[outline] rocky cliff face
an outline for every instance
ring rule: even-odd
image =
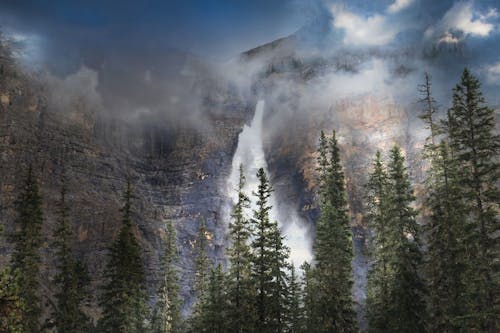
[[[319,213],[315,203],[315,152],[319,130],[337,130],[343,154],[355,242],[356,257],[353,266],[356,281],[354,293],[359,306],[359,315],[363,318],[364,286],[368,261],[365,252],[367,229],[363,218],[362,191],[370,161],[377,149],[388,149],[395,141],[405,147],[410,156],[416,146],[408,130],[411,117],[389,97],[366,94],[339,98],[337,91],[321,91],[310,98],[311,90],[325,73],[350,72],[359,61],[359,57],[307,58],[297,52],[296,39],[292,36],[244,53],[237,63],[242,68],[257,63],[257,73],[252,79],[250,97],[243,98],[233,88],[205,76],[189,88],[203,91],[203,102],[204,126],[192,126],[185,123],[155,118],[132,122],[114,117],[107,117],[81,100],[76,100],[63,110],[53,109],[47,101],[48,94],[41,79],[21,71],[6,57],[1,57],[0,98],[0,213],[8,234],[14,231],[14,202],[29,164],[33,165],[41,185],[45,212],[44,275],[50,278],[42,282],[47,296],[46,304],[50,304],[53,251],[50,238],[55,222],[55,209],[62,173],[67,179],[72,222],[76,236],[74,247],[79,257],[87,263],[93,279],[94,292],[101,281],[101,274],[106,262],[107,249],[119,227],[121,195],[128,177],[134,185],[137,234],[144,248],[149,290],[152,295],[157,286],[164,221],[172,220],[178,231],[182,295],[186,300],[185,309],[190,308],[193,247],[199,219],[205,218],[209,232],[210,256],[214,261],[224,261],[224,251],[228,196],[226,184],[241,127],[252,118],[255,100],[264,99],[267,104],[263,132],[264,148],[272,181],[281,211],[297,211],[312,238],[314,231],[314,223]],[[0,250],[0,265],[6,265],[12,246],[4,237]],[[96,294],[88,310],[96,316]],[[286,225],[289,216],[283,214],[282,223]]]
[[[0,189],[1,217],[6,236],[14,231],[14,204],[27,170],[27,165],[32,164],[41,186],[45,214],[42,275],[49,277],[42,281],[47,307],[50,302],[53,252],[51,235],[55,226],[55,212],[63,173],[67,180],[71,219],[76,236],[74,247],[79,257],[88,264],[95,292],[101,282],[101,273],[107,261],[107,249],[119,228],[121,197],[127,178],[132,180],[135,198],[134,202],[138,236],[145,251],[148,285],[151,295],[157,286],[162,237],[165,231],[164,221],[172,220],[178,231],[182,294],[187,300],[186,309],[191,299],[189,286],[192,276],[192,250],[199,220],[204,217],[211,235],[209,254],[214,261],[223,261],[225,223],[220,216],[221,209],[227,201],[227,195],[222,190],[231,167],[232,155],[236,147],[238,134],[243,124],[250,116],[254,108],[226,93],[223,103],[206,103],[207,125],[202,129],[194,129],[188,126],[146,120],[139,125],[101,116],[87,107],[83,101],[77,101],[63,112],[52,109],[47,102],[47,93],[38,77],[20,71],[9,59],[3,58],[0,82]],[[0,266],[6,265],[12,246],[4,235],[0,250]],[[96,294],[89,310],[95,314]],[[207,100],[211,92],[207,90]]]

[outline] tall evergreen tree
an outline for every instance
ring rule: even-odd
[[[456,165],[451,157],[447,143],[443,141],[438,147],[437,154],[433,157],[430,170],[428,172],[427,184],[429,196],[426,200],[426,204],[430,211],[429,220],[427,226],[428,247],[427,252],[426,273],[429,290],[429,331],[434,332],[458,332],[463,324],[462,319],[465,315],[464,305],[467,301],[464,299],[466,288],[465,274],[467,260],[465,254],[463,228],[465,214],[464,207],[458,186]]]
[[[152,333],[178,333],[182,331],[181,302],[179,298],[179,285],[178,277],[175,265],[178,259],[178,255],[176,241],[176,233],[171,221],[167,222],[167,233],[164,245],[164,250],[161,262],[163,276],[158,292],[158,299],[154,309],[152,321]]]
[[[314,273],[318,286],[317,303],[315,316],[318,321],[318,332],[357,332],[355,313],[353,309],[352,288],[353,281],[351,263],[353,255],[352,233],[349,225],[349,221],[345,188],[345,183],[335,131],[328,140],[321,132],[319,151],[319,163],[320,186],[319,191],[321,212],[317,227],[316,241],[314,245],[315,264]]]
[[[250,222],[245,215],[245,210],[249,208],[250,201],[247,195],[244,193],[245,181],[243,166],[240,166],[240,174],[238,188],[238,200],[233,207],[231,215],[231,221],[229,225],[229,239],[231,244],[227,251],[229,257],[228,296],[229,303],[228,308],[228,318],[230,330],[235,333],[250,332],[254,323],[252,309],[252,300],[254,297],[251,278],[251,250],[249,244],[249,239],[252,233]]]
[[[373,170],[369,176],[369,181],[367,185],[367,217],[371,229],[374,234],[370,243],[371,254],[373,261],[372,265],[368,273],[367,282],[367,312],[370,329],[370,332],[386,332],[390,321],[390,309],[391,305],[390,294],[391,288],[393,281],[393,271],[390,266],[391,258],[394,254],[390,241],[390,234],[388,197],[388,177],[387,172],[383,164],[381,153],[377,151],[373,165]]]
[[[224,288],[225,277],[222,269],[222,265],[219,263],[216,267],[211,269],[208,286],[207,285],[206,296],[202,301],[201,324],[199,328],[196,332],[217,333],[225,333],[234,332],[228,329],[227,312],[227,297]]]
[[[98,323],[98,328],[100,332],[107,333],[141,333],[145,331],[146,301],[146,296],[144,288],[144,271],[140,244],[139,244],[133,231],[132,216],[132,190],[130,182],[128,180],[124,198],[124,205],[122,209],[122,226],[118,235],[110,249],[110,259],[105,272],[107,283],[104,287],[100,300],[100,304],[103,310],[102,315]]]
[[[73,235],[69,222],[69,209],[66,199],[66,189],[63,178],[63,184],[61,189],[58,216],[58,223],[57,228],[54,233],[54,246],[56,250],[56,265],[57,273],[54,280],[57,290],[55,294],[56,306],[53,316],[53,322],[58,332],[70,333],[89,332],[91,325],[90,320],[86,314],[80,308],[88,296],[88,285],[90,280],[85,266],[75,258],[70,245]]]
[[[437,112],[438,110],[437,103],[432,94],[431,82],[431,78],[430,74],[426,72],[424,79],[425,80],[423,84],[419,85],[418,89],[420,94],[418,101],[422,106],[420,117],[425,123],[426,127],[429,131],[429,135],[428,139],[429,143],[433,146],[437,144],[437,137],[441,134],[442,130],[437,119]]]
[[[41,302],[39,293],[40,283],[40,268],[41,260],[39,252],[42,243],[41,232],[43,223],[42,202],[37,183],[30,165],[24,187],[17,200],[16,205],[17,216],[15,223],[18,230],[14,236],[15,247],[12,257],[12,269],[18,272],[19,294],[24,304],[22,317],[23,319],[23,332],[35,333],[40,331]]]
[[[304,331],[305,327],[304,322],[304,318],[302,302],[302,289],[301,282],[296,272],[295,267],[292,263],[290,270],[290,274],[288,287],[289,291],[288,293],[287,326],[286,332],[293,333],[300,333]]]
[[[20,295],[19,290],[18,273],[10,268],[10,267],[0,270],[0,332],[21,333],[23,332],[23,313],[24,303]],[[0,223],[0,237],[3,231],[3,225]]]
[[[269,313],[271,318],[269,326],[273,332],[283,332],[287,331],[287,320],[289,317],[289,311],[288,270],[291,268],[288,262],[290,249],[284,244],[284,238],[282,235],[277,222],[272,223],[271,238],[273,248],[270,253],[272,282],[270,288],[270,301]]]
[[[207,231],[204,219],[201,219],[199,226],[197,238],[195,244],[195,271],[194,288],[195,304],[194,304],[190,320],[190,328],[192,332],[200,332],[203,328],[203,305],[207,296],[207,291],[210,274],[210,262],[206,253],[207,241]]]
[[[303,297],[302,295],[303,303],[303,332],[318,332],[318,319],[314,316],[319,312],[316,308],[317,304],[316,299],[316,295],[319,294],[316,281],[313,275],[314,272],[311,266],[308,262],[306,262],[300,266],[303,274]]]
[[[422,255],[420,251],[420,229],[415,218],[417,214],[412,205],[415,200],[405,165],[405,161],[400,148],[396,145],[390,152],[388,167],[389,182],[388,187],[388,217],[390,228],[388,232],[390,238],[389,242],[390,250],[393,254],[390,261],[390,266],[394,275],[393,284],[389,294],[391,298],[391,307],[389,313],[391,319],[386,332],[425,332],[426,315],[425,290],[421,275]]]
[[[268,178],[263,168],[260,168],[257,173],[259,183],[257,192],[253,194],[257,197],[257,205],[252,221],[254,233],[251,245],[253,255],[251,264],[252,276],[256,290],[255,306],[256,320],[254,330],[261,332],[280,332],[284,330],[283,319],[285,314],[286,288],[286,261],[288,258],[288,250],[284,244],[277,222],[270,219],[269,213],[271,209],[269,202],[272,191]]]
[[[425,200],[427,222],[425,228],[427,238],[426,265],[425,274],[429,291],[428,296],[428,305],[429,315],[428,328],[430,332],[458,332],[461,324],[459,318],[464,316],[464,303],[465,287],[464,274],[466,261],[462,234],[465,214],[463,207],[462,199],[459,194],[456,164],[450,153],[449,147],[446,141],[438,142],[438,136],[443,133],[436,118],[437,107],[431,92],[430,76],[426,72],[425,83],[418,88],[421,94],[419,102],[424,106],[420,116],[429,132],[423,152],[428,161],[430,166],[426,173],[425,190],[426,195]]]
[[[469,212],[464,233],[468,237],[464,239],[468,256],[468,313],[465,324],[469,329],[487,332],[493,332],[498,331],[500,314],[497,300],[499,287],[498,276],[498,266],[495,261],[499,253],[499,242],[494,235],[499,232],[498,213],[499,209],[498,205],[500,194],[498,187],[498,158],[499,136],[495,134],[494,110],[486,106],[484,98],[480,89],[480,82],[466,69],[462,73],[461,81],[454,89],[452,106],[448,113],[448,119],[447,126],[452,156],[456,159],[461,195]]]

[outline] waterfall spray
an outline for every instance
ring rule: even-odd
[[[239,167],[241,163],[244,167],[245,175],[247,182],[246,187],[246,191],[250,196],[253,199],[251,194],[258,189],[258,180],[256,176],[257,170],[262,167],[268,173],[267,163],[265,157],[262,138],[265,101],[259,100],[256,106],[253,120],[249,126],[245,125],[239,136],[238,145],[233,158],[231,174],[228,180],[228,190],[233,203],[237,201],[237,194],[235,190],[239,177]],[[310,261],[312,257],[311,250],[311,242],[308,237],[307,230],[297,212],[287,212],[288,217],[286,221],[280,221],[280,213],[277,208],[276,198],[272,195],[269,202],[273,207],[270,212],[270,218],[280,222],[280,226],[285,237],[285,242],[291,249],[290,258],[297,268],[305,261]],[[251,210],[256,208],[255,202],[252,201]]]

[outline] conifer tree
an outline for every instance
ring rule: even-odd
[[[388,197],[388,221],[390,228],[388,232],[389,238],[389,248],[392,253],[390,264],[393,276],[393,284],[390,291],[391,307],[389,311],[390,320],[386,332],[425,332],[426,315],[425,292],[424,284],[421,278],[422,255],[420,251],[420,229],[415,218],[417,214],[412,205],[414,197],[409,178],[404,162],[404,158],[399,147],[395,146],[390,152],[388,167],[389,182],[387,191]]]
[[[196,332],[219,333],[233,332],[227,328],[227,302],[226,304],[227,297],[224,288],[225,277],[222,269],[222,265],[219,263],[216,267],[211,269],[208,286],[207,285],[206,296],[202,301],[201,324],[199,330]]]
[[[464,274],[466,269],[466,254],[463,242],[463,226],[465,219],[464,207],[458,186],[456,165],[451,157],[447,143],[443,140],[438,147],[437,153],[432,160],[431,168],[428,173],[428,189],[430,194],[425,203],[430,211],[429,221],[427,225],[428,243],[426,269],[429,293],[429,331],[434,332],[457,332],[463,323],[462,319],[466,314],[464,310],[466,285]]]
[[[254,322],[252,314],[253,309],[251,301],[254,297],[251,278],[250,279],[251,269],[251,250],[248,243],[252,232],[250,222],[245,215],[245,210],[249,208],[250,201],[248,197],[244,192],[245,182],[244,170],[242,165],[240,165],[240,174],[238,188],[238,200],[233,207],[231,215],[231,221],[229,225],[229,239],[231,244],[227,251],[229,257],[228,296],[228,318],[230,330],[235,333],[250,332]]]
[[[284,239],[278,226],[277,222],[272,223],[271,238],[273,248],[270,252],[271,268],[272,282],[270,288],[270,309],[269,313],[271,318],[269,326],[273,332],[285,332],[287,329],[287,319],[289,316],[289,310],[288,305],[289,300],[288,283],[288,271],[290,267],[288,263],[289,255],[289,249],[284,243]]]
[[[207,296],[207,291],[210,274],[210,262],[206,253],[207,241],[207,232],[204,219],[201,219],[199,226],[197,238],[195,244],[195,269],[194,290],[195,302],[190,320],[190,328],[192,332],[200,332],[203,328],[203,305]]]
[[[152,333],[178,333],[182,331],[181,302],[179,298],[179,286],[178,277],[175,265],[178,259],[178,255],[176,243],[176,233],[171,221],[167,222],[167,233],[164,245],[164,250],[161,262],[163,276],[158,292],[158,299],[154,309],[152,321]]]
[[[452,108],[449,111],[448,128],[451,153],[456,160],[461,194],[469,212],[466,223],[464,244],[466,244],[468,257],[468,271],[467,275],[468,289],[467,295],[468,301],[468,314],[465,324],[469,329],[490,332],[498,331],[500,314],[497,302],[499,289],[498,274],[498,265],[494,263],[499,253],[499,241],[493,236],[499,232],[498,214],[500,193],[498,189],[498,160],[499,136],[495,134],[494,110],[488,107],[480,89],[480,82],[465,68],[460,82],[454,89]]]
[[[314,246],[314,252],[316,265],[314,269],[314,275],[318,285],[317,304],[315,317],[318,322],[318,332],[329,332],[333,331],[346,332],[357,332],[357,325],[353,308],[352,289],[353,282],[351,264],[353,255],[352,234],[349,224],[345,186],[345,181],[340,159],[336,136],[334,131],[331,138],[327,139],[321,132],[318,162],[319,166],[320,188],[319,187],[321,213],[318,221],[316,239]]]
[[[40,282],[40,268],[41,260],[39,252],[42,242],[41,233],[43,222],[42,203],[38,186],[30,166],[28,171],[28,175],[25,181],[24,187],[18,198],[16,205],[17,216],[15,223],[18,231],[14,236],[14,252],[11,259],[12,265],[12,269],[18,273],[19,295],[24,305],[22,314],[23,326],[23,332],[35,333],[40,331],[41,302],[39,292]]]
[[[391,244],[388,205],[388,176],[383,163],[381,153],[377,151],[373,165],[373,170],[369,176],[369,181],[367,185],[367,216],[371,230],[374,234],[370,249],[373,262],[368,274],[367,281],[367,312],[370,329],[370,332],[386,332],[390,321],[390,293],[393,280],[393,271],[390,266],[391,262],[391,258],[394,254]]]
[[[0,271],[0,332],[21,333],[23,332],[23,312],[24,304],[19,292],[18,273],[10,268],[9,267]],[[0,237],[3,230],[3,225],[0,223]]]
[[[145,307],[146,297],[144,286],[144,271],[140,244],[139,244],[133,231],[132,218],[132,191],[130,181],[128,181],[124,197],[124,205],[122,209],[122,226],[118,235],[114,241],[110,249],[110,259],[105,272],[107,283],[104,287],[101,297],[100,302],[103,312],[98,324],[98,331],[105,333],[141,333],[145,331],[146,305]]]
[[[251,245],[253,255],[251,264],[252,274],[252,279],[255,285],[256,291],[255,305],[256,321],[254,330],[261,332],[280,332],[285,329],[283,320],[285,316],[286,288],[286,274],[288,254],[288,249],[283,243],[283,239],[276,221],[271,221],[269,214],[271,208],[269,201],[272,191],[269,181],[263,168],[260,168],[257,173],[259,183],[257,192],[253,194],[257,197],[257,206],[252,221],[254,233]]]
[[[438,109],[436,101],[432,95],[431,86],[431,78],[430,74],[426,72],[425,75],[425,82],[418,87],[420,95],[418,101],[423,107],[420,117],[425,123],[426,127],[429,131],[429,135],[428,140],[431,146],[435,146],[437,143],[437,137],[441,134],[442,130],[437,119],[437,113]]]
[[[318,321],[315,315],[319,312],[316,308],[317,304],[316,300],[316,296],[318,292],[316,281],[313,275],[314,272],[311,266],[308,262],[306,262],[300,266],[303,274],[303,297],[302,295],[303,303],[303,332],[317,332]]]
[[[290,274],[288,287],[289,291],[288,296],[288,304],[287,315],[288,313],[287,322],[287,328],[286,332],[293,333],[299,333],[303,332],[304,328],[304,322],[302,302],[302,289],[301,282],[295,270],[295,266],[292,264],[290,268]]]
[[[87,273],[86,266],[75,258],[70,246],[70,243],[73,236],[69,223],[69,209],[66,199],[66,189],[63,178],[63,184],[61,189],[58,216],[58,223],[57,228],[54,233],[54,246],[56,250],[56,265],[57,273],[54,279],[57,290],[55,294],[56,302],[56,307],[53,314],[53,322],[58,332],[62,332],[69,333],[88,332],[91,326],[89,318],[80,308],[88,296],[88,286],[90,279]]]
[[[430,77],[426,72],[425,83],[418,88],[422,96],[419,101],[424,105],[420,118],[424,121],[429,134],[426,140],[423,153],[429,162],[430,166],[426,173],[425,190],[426,194],[425,201],[428,217],[425,229],[427,237],[426,266],[425,273],[428,289],[428,310],[429,314],[428,329],[432,332],[451,332],[458,331],[461,324],[459,318],[464,317],[464,303],[465,287],[464,274],[466,261],[464,247],[461,241],[465,216],[462,200],[459,194],[456,164],[450,153],[447,141],[438,142],[438,136],[443,133],[436,118],[437,107],[431,93]]]

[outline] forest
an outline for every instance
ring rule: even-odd
[[[257,174],[259,185],[255,193],[246,193],[245,165],[241,165],[237,196],[228,225],[227,264],[213,263],[207,255],[207,230],[203,218],[199,222],[198,236],[194,243],[195,271],[192,287],[196,300],[188,315],[181,313],[183,300],[179,296],[178,248],[175,225],[168,223],[162,245],[162,277],[155,295],[148,295],[145,286],[144,252],[137,239],[133,183],[129,179],[123,193],[120,231],[109,246],[104,283],[98,290],[100,313],[98,321],[94,323],[83,309],[89,297],[90,276],[84,263],[76,259],[71,246],[75,234],[68,220],[72,213],[67,193],[78,189],[67,188],[65,176],[61,176],[57,226],[51,239],[56,250],[57,273],[52,279],[56,292],[50,316],[42,319],[41,288],[41,259],[39,250],[44,241],[41,231],[44,227],[43,199],[38,186],[37,175],[31,167],[27,170],[23,188],[16,201],[16,233],[2,238],[14,245],[9,267],[3,268],[0,277],[0,332],[25,333],[49,332],[154,333],[208,332],[212,333],[273,332],[359,332],[352,291],[353,239],[340,146],[335,131],[319,134],[316,165],[318,218],[313,249],[314,259],[298,267],[292,266],[279,222],[270,218],[272,187],[263,167]],[[499,213],[498,166],[499,139],[494,110],[485,102],[478,79],[466,68],[453,91],[453,99],[444,119],[432,94],[431,77],[426,73],[424,82],[418,89],[422,123],[428,134],[421,155],[426,164],[424,190],[418,206],[404,150],[399,146],[375,153],[363,199],[367,222],[371,232],[367,241],[371,260],[368,276],[366,308],[369,332],[500,332],[498,217]]]

